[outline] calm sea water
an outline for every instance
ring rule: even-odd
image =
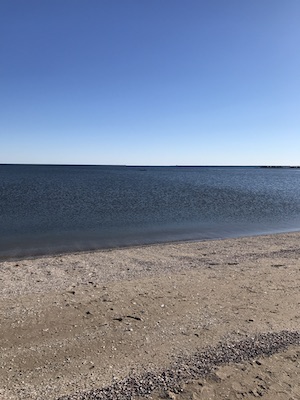
[[[289,231],[300,230],[300,169],[267,169],[243,167],[135,167],[0,165],[0,258],[92,249],[178,240],[197,240]]]

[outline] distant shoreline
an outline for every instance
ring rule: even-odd
[[[140,165],[122,164],[75,164],[77,163],[71,164],[54,164],[40,163],[42,164],[34,163],[35,164],[27,163],[0,163],[0,166],[39,166],[39,167],[43,166],[50,167],[48,166],[67,167],[110,167],[121,168],[277,168],[290,169],[296,168],[297,170],[300,166],[278,165],[148,165],[138,164]]]

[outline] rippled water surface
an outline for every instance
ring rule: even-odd
[[[253,234],[300,230],[300,169],[269,169],[242,167],[119,167],[97,166],[54,166],[0,165],[0,257],[5,257],[51,253],[63,251],[83,250],[107,247],[168,241],[218,238]]]

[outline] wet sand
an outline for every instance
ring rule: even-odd
[[[0,399],[79,399],[140,397],[145,394],[154,399],[207,399],[234,398],[300,399],[299,377],[300,285],[300,233],[285,234],[200,242],[167,244],[64,255],[0,263],[0,347]],[[140,390],[130,391],[130,385],[134,387],[134,379],[144,380]],[[239,349],[241,358],[229,358],[233,347]],[[202,356],[202,365],[211,360],[210,368],[197,368],[197,363]],[[221,347],[225,349],[222,360],[213,358]],[[123,381],[127,386],[126,393],[121,391]],[[161,375],[167,378],[159,385]],[[258,347],[251,353],[252,343]]]

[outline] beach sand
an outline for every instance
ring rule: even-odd
[[[144,393],[153,399],[252,399],[256,397],[267,399],[300,399],[300,233],[283,234],[211,241],[178,243],[107,250],[0,262],[0,399],[74,399],[129,398],[134,395],[139,400]]]

